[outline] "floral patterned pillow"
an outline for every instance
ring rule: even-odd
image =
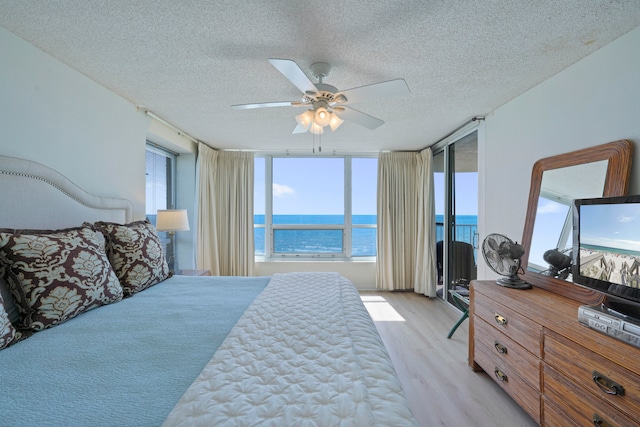
[[[16,340],[19,336],[19,332],[16,331],[14,327],[10,321],[7,313],[4,308],[4,303],[1,293],[0,296],[0,350],[7,347]]]
[[[21,319],[20,326],[35,331],[42,330],[63,322],[93,308],[121,300],[123,296],[123,291],[105,253],[100,234],[91,224],[84,224],[80,227],[58,230],[16,230],[0,229],[0,272],[9,286],[19,310]]]
[[[104,235],[106,242],[106,251],[126,296],[135,294],[162,281],[171,276],[162,246],[154,227],[147,219],[123,225],[114,223],[98,222],[94,224]]]

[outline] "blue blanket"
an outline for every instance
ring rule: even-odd
[[[248,306],[267,285],[269,278],[215,277],[197,277],[176,276],[120,302],[92,310],[53,328],[40,332],[0,352],[0,426],[156,426],[161,424],[185,391],[198,375]]]

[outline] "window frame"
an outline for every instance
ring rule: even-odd
[[[168,180],[166,198],[166,209],[175,209],[176,203],[176,176],[177,160],[178,154],[160,146],[148,140],[145,147],[145,158],[146,156],[146,152],[150,152],[170,158],[170,176]],[[148,216],[146,212],[147,208],[145,199],[145,215]],[[145,175],[145,189],[147,179]],[[155,214],[152,215],[155,219]],[[146,169],[146,163],[145,165],[145,171]]]
[[[264,254],[255,253],[256,258],[271,260],[279,259],[288,260],[296,259],[317,260],[375,260],[377,255],[352,256],[353,229],[377,229],[377,224],[352,224],[352,162],[354,158],[367,158],[378,159],[377,154],[360,154],[302,155],[296,155],[277,153],[256,153],[255,158],[265,158],[264,170],[265,174],[264,179],[265,187],[264,191],[265,201],[264,224],[254,224],[254,230],[264,228]],[[277,158],[342,158],[344,163],[344,175],[343,179],[344,191],[344,224],[273,224],[273,160]],[[343,234],[343,245],[341,253],[293,253],[275,252],[274,235],[275,230],[341,230]]]

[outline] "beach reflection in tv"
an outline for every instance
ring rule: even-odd
[[[579,226],[579,275],[585,277],[632,288],[640,288],[640,203],[627,203],[596,203],[592,204],[584,203],[580,205]]]

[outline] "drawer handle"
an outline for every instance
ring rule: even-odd
[[[497,341],[496,340],[494,346],[498,353],[503,354],[507,354],[507,348],[503,345]]]
[[[498,313],[495,313],[494,316],[495,319],[497,323],[498,323],[501,325],[505,325],[508,323],[507,318],[503,316]]]
[[[613,425],[606,421],[601,417],[598,414],[594,413],[592,418],[594,426],[601,427],[613,427]]]
[[[625,392],[623,386],[610,379],[605,376],[594,370],[592,373],[592,378],[596,385],[603,391],[608,394],[613,395],[618,395],[623,396]]]
[[[498,380],[498,381],[503,382],[507,382],[508,379],[506,374],[503,373],[500,369],[496,368],[494,370],[494,374]]]

